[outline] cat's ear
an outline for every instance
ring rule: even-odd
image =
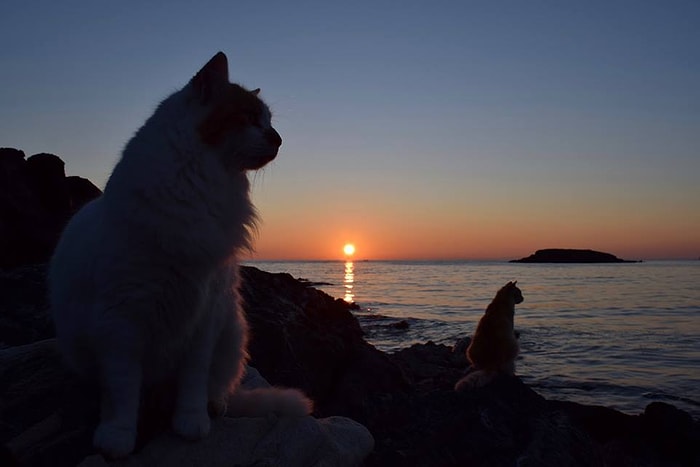
[[[255,89],[251,91],[250,91],[253,95],[258,96],[261,90],[260,88],[257,88]]]
[[[222,52],[218,52],[190,81],[190,85],[193,92],[202,104],[208,104],[212,97],[216,94],[229,83],[228,68],[228,61],[226,55]]]

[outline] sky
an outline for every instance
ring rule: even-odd
[[[343,244],[354,243],[358,259],[514,259],[544,248],[592,248],[628,259],[694,259],[700,254],[700,1],[398,1],[164,1],[136,2],[4,0],[0,10],[0,146],[20,148],[28,155],[50,151],[65,160],[67,174],[87,177],[102,189],[126,142],[166,96],[183,86],[219,50],[228,54],[231,80],[252,89],[260,87],[284,142],[275,161],[252,175],[253,200],[262,216],[252,259],[343,259]]]

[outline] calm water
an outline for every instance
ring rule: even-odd
[[[638,414],[653,400],[669,402],[700,419],[700,261],[660,261],[628,264],[578,265],[515,264],[496,262],[257,262],[250,263],[269,272],[287,272],[296,277],[333,284],[318,287],[331,295],[358,303],[362,307],[356,314],[367,334],[366,338],[378,348],[389,352],[428,340],[452,346],[459,338],[472,333],[484,310],[499,288],[510,280],[517,280],[526,300],[516,307],[515,326],[520,332],[521,353],[516,370],[525,382],[547,398],[572,400],[583,403],[609,406],[631,414]],[[408,329],[398,329],[391,324],[408,321]]]

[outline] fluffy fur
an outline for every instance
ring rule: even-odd
[[[113,458],[129,454],[134,447],[142,390],[174,380],[172,429],[187,439],[199,439],[211,429],[207,407],[223,413],[229,400],[237,413],[255,417],[272,412],[301,416],[311,412],[311,402],[299,391],[288,389],[257,390],[248,394],[238,388],[247,358],[248,328],[239,297],[237,253],[249,247],[256,214],[249,198],[248,170],[258,169],[276,157],[282,139],[271,125],[269,108],[257,97],[259,90],[250,91],[229,82],[227,57],[219,52],[180,90],[165,99],[127,145],[100,198],[85,206],[68,224],[57,247],[50,268],[50,295],[59,344],[67,362],[84,376],[99,380],[101,401],[100,422],[93,437],[95,447]]]
[[[517,281],[508,283],[498,291],[495,297],[489,305],[479,322],[466,353],[471,366],[470,372],[456,383],[455,389],[459,391],[471,388],[481,387],[489,383],[499,374],[514,375],[515,367],[515,359],[519,351],[518,343],[514,329],[514,306],[524,300],[521,290],[516,285]]]

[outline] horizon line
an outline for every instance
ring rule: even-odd
[[[277,259],[261,258],[247,258],[239,260],[241,263],[250,262],[427,262],[442,262],[446,263],[453,262],[509,262],[520,258],[511,259],[497,258],[396,258],[329,258],[324,259],[320,258],[313,259],[293,258]],[[664,258],[644,258],[624,261],[631,261],[627,263],[520,263],[523,264],[632,264],[635,262],[660,261],[699,261],[700,257],[668,257]]]

